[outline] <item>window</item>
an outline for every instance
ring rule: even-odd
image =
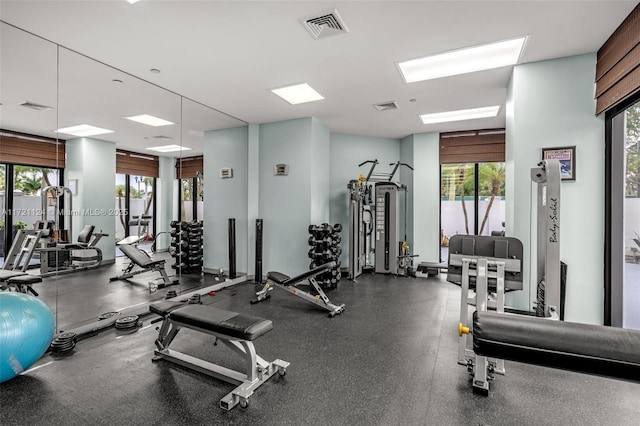
[[[448,241],[451,236],[458,234],[481,235],[501,235],[504,231],[506,210],[505,203],[505,165],[501,162],[487,162],[483,163],[465,163],[441,164],[441,197],[440,210],[441,232],[440,238],[441,254],[441,261],[445,261],[448,257]]]
[[[605,323],[626,328],[640,329],[640,103],[637,96],[634,100],[607,114],[607,150],[606,215],[606,260],[605,264],[606,274],[605,278],[606,300],[605,310],[606,314]]]

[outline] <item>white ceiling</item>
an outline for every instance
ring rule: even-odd
[[[498,117],[445,124],[422,125],[417,114],[493,105],[504,105],[511,67],[405,85],[396,67],[397,62],[426,55],[526,35],[530,36],[520,63],[544,60],[596,51],[636,5],[636,1],[412,1],[350,1],[180,1],[142,0],[132,5],[124,0],[98,1],[1,1],[0,8],[2,20],[78,52],[247,122],[260,123],[310,116],[316,117],[333,131],[398,139],[413,133],[503,127],[505,123],[504,107]],[[318,40],[311,39],[297,18],[336,7],[349,29],[349,33]],[[268,89],[306,81],[324,96],[326,100],[292,106],[272,94]],[[81,91],[86,92],[103,85],[84,110],[95,109],[115,89],[107,72],[100,81],[92,80]],[[214,112],[214,128],[235,127],[241,122]],[[372,104],[397,100],[399,110],[378,112]],[[70,88],[81,81],[77,75],[65,78]],[[3,115],[9,103],[4,101],[5,85],[0,92]],[[10,69],[3,52],[3,86],[5,70]],[[127,148],[135,150],[142,142],[131,142]],[[122,118],[122,111],[106,111]],[[159,74],[150,73],[151,68],[162,70]],[[187,127],[183,116],[183,135]]]

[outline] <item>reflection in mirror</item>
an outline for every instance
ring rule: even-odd
[[[180,143],[180,96],[72,51],[60,48],[60,70],[59,97],[60,101],[59,128],[66,141],[65,186],[74,186],[71,241],[76,242],[82,230],[93,227],[93,233],[102,236],[95,246],[100,250],[102,267],[97,269],[88,282],[86,272],[61,273],[56,277],[67,290],[59,298],[59,311],[65,315],[61,325],[67,326],[97,320],[99,315],[160,299],[171,289],[180,291],[179,287],[170,285],[177,279],[168,259],[168,241],[159,237],[169,232],[169,223],[173,218],[166,206],[171,202],[173,177],[165,163],[172,163],[171,153],[149,149]],[[96,250],[78,251],[77,256],[95,256]],[[163,275],[155,260],[166,259]],[[92,126],[87,129],[75,130],[77,126]]]
[[[41,232],[28,274],[41,278],[42,282],[32,286],[56,314],[56,329],[60,331],[95,324],[100,315],[112,312],[124,313],[165,297],[169,291],[184,294],[212,283],[213,277],[202,274],[202,229],[197,229],[204,216],[203,188],[205,177],[203,162],[205,135],[210,131],[247,125],[241,121],[87,57],[2,23],[2,81],[0,125],[3,130],[0,154],[0,193],[3,211],[31,197],[32,208],[20,204],[22,216],[2,217],[4,229],[12,223],[31,229],[38,226]],[[195,222],[193,236],[200,241],[183,250],[176,245],[174,221]],[[42,144],[36,148],[21,150],[21,158],[9,157],[8,146],[25,147],[26,141]],[[9,230],[2,239],[2,255],[8,253],[7,242],[11,243]],[[12,146],[5,131],[13,132]],[[53,188],[42,196],[44,187]],[[49,154],[42,146],[51,146]]]
[[[4,270],[27,271],[37,270],[45,253],[38,250],[46,241],[46,229],[35,230],[45,214],[56,215],[46,203],[42,203],[43,188],[58,185],[62,179],[64,164],[64,141],[57,141],[57,67],[58,49],[56,45],[5,23],[0,23],[0,61],[2,68],[0,75],[0,262]],[[57,318],[57,283],[30,282],[31,295],[38,292]],[[7,290],[17,290],[17,286],[5,283]]]

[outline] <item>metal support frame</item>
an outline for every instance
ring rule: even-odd
[[[343,312],[345,308],[345,304],[337,305],[333,304],[313,276],[294,284],[283,285],[271,280],[268,278],[262,289],[256,292],[256,297],[250,303],[256,303],[268,299],[270,296],[269,292],[273,290],[274,287],[278,287],[292,294],[318,306],[328,311],[331,318]],[[313,287],[317,294],[317,296],[298,288],[299,285],[308,285]],[[316,274],[325,273],[323,269]]]
[[[40,240],[42,234],[42,230],[18,230],[5,259],[2,269],[5,270],[20,271],[25,272],[27,269],[34,252]]]
[[[542,305],[543,317],[551,317],[560,312],[561,300],[561,273],[560,250],[560,186],[561,180],[559,159],[544,160],[536,167],[531,169],[531,180],[537,184],[537,259],[536,264],[537,284],[544,287],[544,295],[543,300],[537,300]]]
[[[127,280],[136,275],[151,272],[160,272],[161,277],[155,279],[148,282],[149,293],[153,293],[158,289],[173,285],[177,285],[179,281],[177,279],[171,280],[165,269],[165,263],[157,264],[150,268],[144,268],[134,271],[132,270],[136,265],[131,259],[124,270],[123,268],[122,274],[115,277],[111,277],[109,281]]]
[[[460,328],[468,328],[470,323],[469,317],[472,312],[468,307],[475,306],[475,310],[480,311],[494,310],[499,313],[504,313],[505,279],[505,272],[521,272],[521,261],[517,259],[505,259],[465,255],[451,254],[449,264],[462,267],[462,281],[460,323]],[[470,372],[473,372],[473,392],[488,396],[489,386],[489,381],[493,379],[494,373],[505,375],[504,360],[476,355],[470,347],[471,339],[467,339],[467,334],[460,333],[458,356],[458,363],[467,366]],[[471,277],[475,278],[475,291],[470,289]],[[495,282],[495,287],[490,284]]]
[[[208,330],[179,322],[166,317],[160,329],[158,338],[155,343],[157,348],[154,352],[154,361],[162,359],[238,386],[220,400],[220,407],[228,411],[239,404],[244,408],[248,407],[250,397],[256,389],[264,383],[277,372],[282,376],[286,375],[286,370],[290,363],[279,359],[269,363],[258,355],[252,342],[235,338]],[[169,348],[169,346],[175,338],[181,327],[192,329],[211,335],[244,359],[246,372],[242,373]]]
[[[103,257],[101,249],[97,245],[100,239],[109,234],[97,233],[93,233],[87,245],[73,244],[64,246],[44,247],[35,249],[40,253],[40,277],[46,277],[61,274],[75,272],[85,270],[94,269],[101,266]],[[60,253],[64,252],[69,254],[69,264],[61,267],[56,264],[51,265],[49,261],[49,253]],[[95,255],[91,256],[74,256],[72,252],[83,252],[90,250],[95,251]]]

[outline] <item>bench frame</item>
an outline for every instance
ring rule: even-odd
[[[330,262],[319,266],[296,277],[290,278],[282,282],[278,282],[272,272],[267,273],[267,280],[261,290],[256,293],[256,298],[250,300],[252,304],[262,301],[270,297],[269,293],[274,287],[278,287],[290,293],[322,308],[329,312],[329,317],[333,317],[343,312],[345,308],[345,304],[337,305],[332,303],[321,287],[315,279],[316,276],[329,270],[335,266],[335,262]],[[310,284],[318,295],[314,295],[297,287],[297,285]]]
[[[115,277],[111,277],[108,281],[127,280],[136,275],[149,272],[160,272],[161,277],[155,279],[148,282],[149,293],[154,293],[157,289],[178,284],[178,280],[171,280],[165,270],[165,260],[160,261],[149,267],[145,267],[133,261],[133,260],[126,252],[122,250],[123,244],[120,248],[123,254],[128,258],[129,262],[122,272],[122,274]],[[133,248],[146,256],[151,260],[152,260],[148,253],[133,246],[127,246]],[[137,266],[141,268],[141,269],[134,271],[132,270]]]
[[[158,338],[155,342],[157,349],[154,350],[155,357],[151,360],[156,361],[163,359],[190,369],[238,386],[222,398],[219,403],[221,408],[225,410],[230,410],[239,404],[244,408],[248,407],[250,397],[256,389],[264,383],[277,372],[282,376],[286,375],[286,370],[290,363],[279,359],[269,363],[257,354],[252,341],[236,338],[223,334],[177,321],[167,314],[160,329]],[[221,342],[230,349],[244,359],[246,372],[242,373],[169,348],[169,346],[175,338],[178,332],[183,327],[214,336],[216,340]]]

